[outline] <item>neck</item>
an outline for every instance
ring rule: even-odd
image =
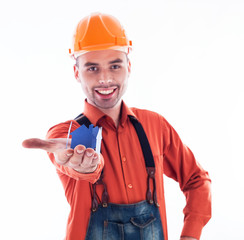
[[[120,102],[116,104],[117,105],[112,108],[107,109],[99,108],[100,110],[110,117],[111,117],[115,124],[116,128],[118,127],[120,118],[120,114],[122,102],[121,100]]]
[[[119,101],[114,107],[110,108],[102,108],[97,106],[92,102],[89,101],[89,99],[87,99],[87,102],[94,106],[104,113],[108,116],[111,117],[115,124],[116,128],[118,127],[120,118],[120,114],[122,102],[122,100]]]

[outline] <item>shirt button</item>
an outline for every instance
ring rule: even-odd
[[[126,162],[126,157],[122,157],[122,161],[125,162]]]
[[[128,188],[132,189],[133,188],[132,184],[128,184]]]

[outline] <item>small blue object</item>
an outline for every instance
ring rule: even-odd
[[[95,125],[91,124],[88,129],[85,125],[83,125],[71,133],[72,137],[71,144],[71,148],[73,149],[78,145],[80,144],[85,146],[87,148],[91,148],[96,149],[98,130],[99,132],[99,127],[95,127],[93,126]]]

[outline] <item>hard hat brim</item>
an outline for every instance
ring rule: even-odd
[[[71,52],[70,54],[72,58],[76,59],[80,56],[86,53],[93,51],[111,50],[115,50],[123,52],[127,54],[129,54],[130,51],[131,53],[132,48],[127,46],[109,46],[111,47],[105,46],[100,46],[96,48],[92,48],[92,50],[82,50],[78,52],[73,52],[73,53]]]

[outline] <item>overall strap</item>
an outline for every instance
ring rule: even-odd
[[[88,129],[90,124],[91,126],[91,124],[90,120],[83,114],[81,114],[77,116],[74,120],[78,122],[80,124],[78,125],[83,125],[84,124]]]
[[[135,129],[137,133],[140,143],[143,154],[145,160],[146,168],[151,167],[155,168],[154,160],[150,145],[145,132],[140,122],[133,116],[129,115],[129,118]]]
[[[140,122],[133,116],[129,115],[129,118],[135,129],[137,133],[141,147],[143,153],[146,166],[147,174],[148,172],[147,185],[147,190],[146,197],[147,201],[151,204],[155,203],[156,206],[159,207],[159,205],[157,201],[156,187],[155,172],[155,165],[153,156],[149,142],[145,132]],[[150,178],[153,182],[153,187],[154,189],[153,196],[152,198],[152,193],[150,187]]]

